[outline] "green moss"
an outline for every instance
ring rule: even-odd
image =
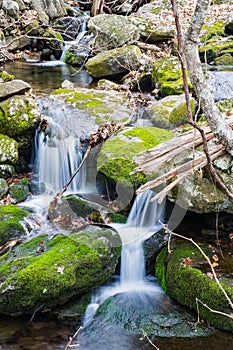
[[[15,183],[9,187],[9,192],[13,201],[13,203],[18,203],[24,201],[28,196],[29,190],[28,183],[28,179],[26,178],[24,178],[18,182]]]
[[[227,313],[232,313],[232,310],[222,292],[215,281],[210,278],[200,270],[185,262],[186,261],[201,261],[204,259],[200,252],[192,243],[177,240],[173,242],[171,248],[173,253],[167,254],[165,250],[158,259],[159,266],[156,269],[156,273],[158,270],[158,279],[164,284],[165,281],[166,290],[169,295],[180,303],[187,306],[192,309],[197,310],[196,300],[197,298],[214,310]],[[226,317],[211,312],[201,304],[199,306],[199,311],[200,317],[207,321],[212,325],[218,328],[230,331],[233,331],[233,321]],[[222,285],[232,300],[233,297],[233,289],[229,284],[222,282]],[[167,264],[163,268],[164,260]],[[205,246],[199,245],[204,249],[205,249]],[[166,258],[163,257],[166,253]]]
[[[3,71],[1,72],[0,73],[0,77],[3,81],[4,82],[10,81],[16,78],[15,77],[15,76],[11,74],[7,73],[9,72]]]
[[[220,111],[223,112],[228,112],[233,110],[233,98],[232,98],[230,99],[229,99],[217,102],[217,105]]]
[[[156,259],[155,272],[155,274],[157,278],[159,283],[163,289],[166,294],[166,268],[167,262],[166,264],[167,258],[167,253],[166,249],[163,249],[158,255]]]
[[[231,54],[229,53],[227,53],[223,55],[219,57],[218,57],[214,60],[214,64],[217,65],[228,66],[232,66],[233,64],[233,58]]]
[[[131,171],[137,166],[133,159],[137,155],[147,149],[153,148],[160,143],[170,139],[173,135],[171,132],[153,127],[135,127],[130,130],[121,132],[114,138],[107,140],[104,144],[99,154],[98,158],[97,169],[104,174],[110,179],[116,182],[127,180],[130,182],[134,183],[138,181],[142,183],[146,181],[144,174],[138,174],[138,176],[130,175]]]
[[[8,240],[17,238],[24,234],[25,234],[25,232],[24,228],[20,223],[27,214],[24,210],[17,207],[13,205],[9,205],[5,206],[0,206],[0,244],[2,245],[8,241]]]
[[[200,39],[202,43],[207,41],[213,37],[214,36],[224,36],[225,34],[225,23],[222,21],[217,21],[210,25],[203,25],[202,30],[204,33],[201,37]]]
[[[20,245],[7,255],[0,259],[0,278],[3,282],[1,288],[0,313],[30,313],[37,307],[45,303],[47,308],[55,305],[62,304],[75,295],[85,293],[105,281],[115,269],[121,249],[118,235],[113,236],[112,231],[99,230],[95,232],[86,232],[74,233],[69,236],[57,235],[51,241],[47,235],[42,235]],[[105,244],[107,239],[110,244]],[[13,288],[7,288],[10,284]]]
[[[232,37],[228,37],[227,41],[224,39],[217,37],[212,37],[207,43],[207,44],[200,47],[199,50],[200,57],[203,63],[207,58],[207,63],[209,63],[213,61],[219,56],[224,54],[227,53],[233,49],[233,42]]]

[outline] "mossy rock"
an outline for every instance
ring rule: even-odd
[[[221,38],[223,37],[215,36],[217,37],[212,37],[207,43],[199,48],[199,52],[201,61],[204,62],[207,60],[207,63],[213,63],[216,58],[223,55],[227,53],[232,53],[233,49],[233,36],[230,36],[226,38]]]
[[[146,18],[141,17],[137,14],[138,15],[130,16],[128,17],[131,22],[137,27],[140,35],[141,40],[147,42],[147,43],[151,43],[169,40],[170,39],[174,37],[174,29],[170,26],[164,21],[164,23],[162,22],[161,21],[159,25],[153,22],[153,16],[151,20],[150,17]]]
[[[209,25],[203,25],[202,30],[202,34],[200,39],[202,43],[204,43],[210,39],[215,36],[224,36],[225,34],[225,23],[222,21],[215,21],[213,24]]]
[[[184,95],[170,95],[154,103],[150,106],[144,111],[143,118],[151,120],[154,126],[167,129],[174,127],[187,122],[188,118],[188,114],[187,109],[186,100]],[[192,111],[194,114],[195,106],[195,100],[191,97],[190,100]]]
[[[153,127],[134,127],[132,128],[125,129],[110,139],[105,142],[98,156],[97,167],[98,172],[102,174],[111,182],[119,186],[119,193],[123,197],[128,195],[128,200],[130,200],[131,196],[132,187],[136,187],[145,182],[146,182],[146,178],[144,174],[139,174],[131,175],[132,170],[137,166],[133,158],[137,156],[142,152],[153,147],[169,139],[174,135],[171,132]]]
[[[5,196],[8,191],[8,185],[5,179],[0,177],[0,199],[1,199]]]
[[[9,193],[11,197],[12,201],[12,203],[18,203],[23,201],[27,199],[29,191],[28,179],[26,178],[24,178],[19,181],[13,184],[9,187]]]
[[[15,77],[15,76],[5,71],[1,71],[3,72],[0,72],[0,80],[1,78],[3,82],[5,82],[12,81]]]
[[[0,164],[0,178],[2,178],[6,179],[12,177],[15,172],[14,166],[13,165],[5,164]]]
[[[29,136],[35,129],[39,121],[40,117],[40,112],[34,99],[28,96],[14,96],[0,103],[0,126],[1,132],[5,134],[18,140],[19,136],[25,135]]]
[[[119,122],[123,122],[129,119],[131,112],[130,108],[128,106],[128,99],[125,93],[114,91],[109,91],[93,89],[84,89],[58,89],[53,92],[53,94],[67,102],[71,103],[74,106],[91,117],[95,119],[97,124],[102,124],[109,121],[110,115],[112,120]]]
[[[137,70],[140,65],[140,59],[142,55],[140,48],[134,45],[130,45],[128,46],[124,46],[103,52],[102,52],[91,58],[86,62],[85,67],[89,74],[97,78],[119,75],[124,74],[132,70]]]
[[[155,61],[152,68],[152,83],[154,88],[158,90],[162,96],[175,95],[184,93],[182,73],[181,66],[177,57],[172,56],[170,57],[166,57]],[[193,91],[192,85],[188,79],[189,91]]]
[[[232,66],[233,64],[233,58],[231,54],[229,53],[227,53],[223,55],[218,57],[214,60],[214,64],[216,65],[227,66]]]
[[[216,282],[212,277],[211,272],[208,276],[208,268],[206,269],[203,256],[200,252],[192,243],[179,240],[173,240],[171,246],[171,253],[167,253],[167,248],[164,248],[158,256],[156,262],[156,276],[167,294],[179,302],[179,303],[197,311],[196,299],[207,305],[210,309],[225,313],[232,314],[232,310],[229,305],[229,303],[223,294]],[[199,316],[213,326],[217,328],[233,332],[233,320],[223,315],[212,312],[207,308],[202,305],[204,304],[199,303]],[[231,270],[231,277],[222,279],[220,276],[221,284],[232,301],[233,295],[232,276],[233,270]],[[208,244],[204,244],[200,243],[200,246],[203,250],[210,258],[211,262],[215,262],[213,256],[215,253],[208,249]],[[225,259],[220,257],[219,265],[221,269],[221,261]],[[205,267],[203,273],[203,266]]]
[[[94,35],[94,41],[92,47],[95,52],[105,51],[121,47],[125,45],[129,45],[133,44],[138,41],[140,37],[138,29],[126,16],[111,14],[100,14],[91,18],[88,22],[88,28]]]
[[[233,110],[233,98],[229,99],[221,101],[220,101],[216,103],[218,107],[221,112],[229,112]]]
[[[27,212],[24,210],[13,205],[7,205],[5,206],[0,206],[0,245],[4,244],[9,240],[18,238],[24,235],[25,234],[25,230],[21,223],[20,222],[27,216]]]
[[[94,230],[84,231],[77,233],[74,232],[68,236],[64,235],[55,236],[52,240],[45,234],[36,237],[15,247],[12,251],[0,257],[0,278],[1,284],[0,291],[1,295],[0,302],[0,313],[9,315],[30,314],[39,307],[43,309],[53,308],[67,302],[72,298],[80,296],[95,288],[107,280],[114,271],[120,255],[121,247],[120,237],[110,229],[106,230],[98,228]]]
[[[126,217],[120,214],[115,213],[110,209],[103,206],[97,203],[81,198],[73,196],[68,196],[60,199],[59,203],[55,202],[51,202],[48,214],[48,218],[51,220],[54,220],[58,218],[67,218],[71,219],[67,222],[67,226],[73,222],[80,222],[80,226],[85,224],[89,222],[103,224],[114,222],[119,222],[123,223],[126,222]]]
[[[53,28],[49,27],[48,28],[44,33],[43,36],[44,39],[48,38],[50,40],[44,40],[44,44],[45,42],[46,46],[52,50],[55,57],[55,58],[59,59],[61,55],[62,51],[62,46],[63,48],[64,42],[62,36],[59,32],[56,32]]]
[[[9,137],[5,135],[0,134],[0,164],[6,163],[7,164],[11,164],[11,165],[16,163],[18,159],[18,143],[14,139]]]

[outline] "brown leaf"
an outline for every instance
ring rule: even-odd
[[[188,258],[183,258],[182,261],[183,261],[183,265],[189,267],[193,267],[195,264],[191,258],[187,257]]]
[[[219,260],[218,256],[216,254],[212,256],[212,259],[216,262]]]
[[[212,267],[216,267],[220,265],[216,262],[213,262],[212,265]]]

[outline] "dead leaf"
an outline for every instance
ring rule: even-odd
[[[219,260],[218,256],[216,254],[212,256],[212,258],[215,262]]]
[[[191,258],[187,257],[188,258],[183,258],[182,261],[183,261],[183,265],[187,267],[193,267],[195,264]]]
[[[213,262],[212,265],[213,268],[218,266],[220,265],[216,262]]]

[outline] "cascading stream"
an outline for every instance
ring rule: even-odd
[[[92,302],[88,307],[84,319],[84,327],[90,324],[98,308],[106,299],[119,293],[128,293],[132,292],[147,293],[161,293],[161,289],[153,282],[146,278],[145,265],[145,260],[143,246],[143,242],[157,232],[161,227],[160,220],[163,222],[164,204],[160,205],[155,201],[150,203],[150,199],[154,196],[154,192],[148,190],[137,196],[131,210],[126,224],[114,224],[114,226],[118,231],[122,241],[121,263],[120,280],[110,286],[100,288],[92,298]]]

